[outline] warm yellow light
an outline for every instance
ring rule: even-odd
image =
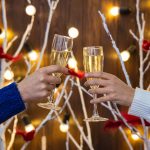
[[[130,56],[130,55],[129,51],[123,51],[122,53],[121,51],[121,56],[123,61],[125,62],[129,60]]]
[[[5,37],[5,31],[3,29],[2,32],[0,34],[0,39],[4,39]]]
[[[36,61],[38,58],[38,53],[34,50],[32,50],[32,51],[28,53],[28,58],[29,56],[30,61]]]
[[[26,14],[30,16],[31,16],[35,15],[36,11],[36,9],[34,5],[28,5],[25,10]]]
[[[79,34],[79,32],[77,28],[74,27],[71,27],[70,29],[69,27],[68,34],[71,38],[77,38]]]
[[[69,129],[69,125],[64,123],[60,124],[59,128],[61,132],[66,133]]]
[[[4,73],[4,79],[9,80],[9,81],[13,79],[14,77],[14,73],[9,69],[7,69]]]
[[[140,139],[139,138],[138,135],[137,135],[133,133],[132,135],[131,133],[131,138],[136,141]],[[139,134],[138,132],[137,134]]]
[[[32,124],[29,124],[25,126],[25,130],[26,132],[30,132],[36,129],[34,127]]]
[[[77,69],[77,62],[74,58],[70,58],[68,61],[69,68],[73,69]]]
[[[110,10],[110,14],[113,16],[118,16],[119,14],[119,7],[115,6],[117,7],[112,7]]]

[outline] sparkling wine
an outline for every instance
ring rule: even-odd
[[[52,50],[50,56],[50,65],[57,65],[55,64],[65,67],[67,65],[68,59],[70,55],[70,51],[69,50],[57,51],[53,49]],[[54,76],[60,77],[61,75],[61,73],[54,73]]]
[[[98,56],[92,55],[88,55],[86,56],[85,54],[83,62],[84,64],[84,70],[87,72],[98,72],[103,71],[103,59],[104,59],[103,55],[96,55]],[[100,86],[89,86],[92,88],[97,88]],[[93,78],[87,78],[87,80],[91,80]]]

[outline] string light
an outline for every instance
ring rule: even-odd
[[[110,10],[110,14],[113,16],[118,16],[119,14],[119,7],[115,6],[116,7],[112,7]]]
[[[60,124],[59,128],[61,132],[66,133],[69,129],[69,124],[70,114],[66,113],[64,117],[63,122]]]
[[[72,27],[68,29],[68,35],[72,38],[77,38],[79,34],[79,32],[77,28],[73,27]]]
[[[30,4],[31,5],[26,6],[26,7],[25,11],[27,15],[32,16],[36,14],[36,10],[35,6]]]
[[[35,130],[35,128],[32,124],[30,120],[28,115],[24,115],[22,118],[22,120],[25,126],[25,131],[28,133]]]
[[[34,50],[32,50],[32,51],[28,53],[28,58],[29,56],[30,61],[36,61],[38,58],[38,53]]]
[[[121,52],[121,56],[123,61],[125,62],[129,60],[130,56],[130,55],[129,51],[125,50],[126,51]]]
[[[9,81],[13,79],[14,77],[14,73],[10,70],[12,69],[6,69],[4,73],[4,79],[8,80]]]
[[[72,69],[77,69],[77,62],[74,58],[70,58],[68,61],[69,68]]]
[[[0,39],[4,39],[5,37],[5,31],[1,29],[0,30]]]
[[[140,133],[135,134],[135,133],[133,133],[131,134],[131,138],[136,141],[139,140],[139,136],[138,135],[140,135]],[[137,134],[139,134],[137,135]]]

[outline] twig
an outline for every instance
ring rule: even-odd
[[[136,33],[133,33],[133,32],[130,28],[129,32],[133,37],[136,41],[139,41],[138,37],[134,34]]]
[[[145,59],[143,60],[143,64],[145,64],[148,59],[150,55],[150,49],[146,55]]]
[[[146,67],[144,71],[144,74],[146,74],[146,73],[150,67],[150,60]]]
[[[11,149],[14,142],[16,133],[16,129],[18,121],[18,120],[17,116],[13,117],[16,118],[14,120],[13,131],[12,132],[10,141],[8,145],[7,150],[10,150]]]

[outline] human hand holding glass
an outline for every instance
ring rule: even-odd
[[[98,72],[103,71],[103,62],[104,58],[103,49],[101,46],[93,46],[89,47],[84,47],[83,50],[83,60],[84,68],[85,72]],[[94,108],[92,117],[88,118],[85,118],[85,121],[92,122],[96,122],[109,120],[106,118],[104,118],[100,116],[99,115],[97,108],[97,104],[94,104]],[[90,87],[93,89],[100,87],[96,85],[95,85]],[[95,100],[97,98],[97,94],[93,94]],[[87,80],[91,80],[93,78],[87,78]]]
[[[55,34],[52,45],[52,49],[50,55],[50,65],[57,65],[65,67],[67,65],[71,50],[72,50],[73,44],[73,39],[69,37],[56,34]],[[54,103],[54,91],[55,91],[54,89],[51,93],[51,94],[48,98],[48,102],[46,103],[39,103],[38,106],[46,109],[60,110],[60,107],[56,106]],[[59,77],[63,74],[62,73],[56,72],[57,73],[52,73],[53,76]]]

